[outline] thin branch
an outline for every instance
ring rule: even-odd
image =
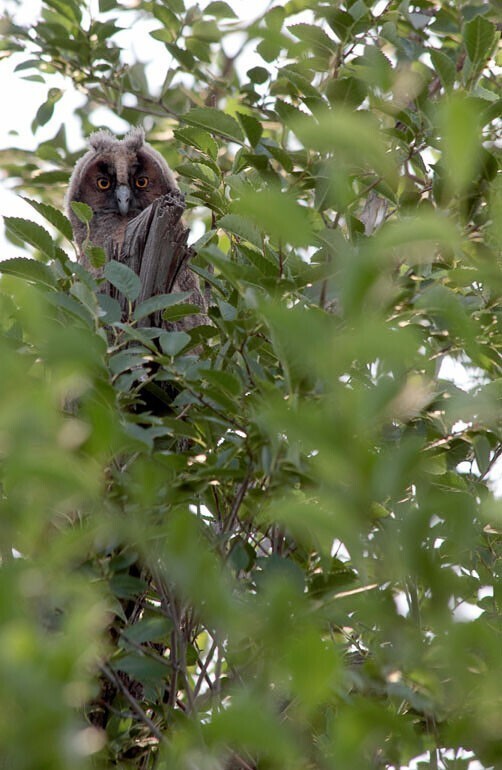
[[[208,652],[204,661],[200,661],[200,672],[196,683],[194,687],[194,691],[193,694],[195,699],[198,695],[203,681],[206,681],[212,689],[212,683],[209,678],[207,674],[207,670],[214,656],[214,654],[217,648],[217,643],[214,638],[210,649]]]
[[[228,518],[224,528],[224,532],[231,532],[235,523],[235,519],[237,518],[238,512],[248,488],[251,480],[251,471],[248,470],[247,474],[240,485],[235,498]]]
[[[167,744],[167,740],[148,716],[134,697],[113,670],[109,668],[106,664],[101,664],[100,669],[106,678],[120,690],[134,711],[141,720],[145,724],[160,743]]]

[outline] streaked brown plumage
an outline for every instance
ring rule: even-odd
[[[160,153],[145,142],[143,128],[133,128],[121,141],[105,130],[96,132],[89,137],[89,149],[77,163],[71,176],[67,198],[67,210],[73,229],[74,237],[79,249],[79,261],[94,273],[84,252],[87,228],[72,211],[71,201],[82,202],[92,207],[93,215],[90,224],[89,240],[94,245],[103,247],[108,254],[119,253],[128,223],[158,198],[178,189],[173,173]],[[188,266],[183,266],[179,272],[173,291],[192,291],[189,301],[199,306],[204,314],[207,307],[196,276]],[[195,315],[185,319],[181,326],[186,329],[207,321],[207,316]]]
[[[70,205],[71,201],[84,202],[92,208],[94,215],[90,224],[90,241],[95,245],[105,248],[112,243],[120,245],[128,222],[159,197],[170,191],[178,189],[173,175],[166,162],[160,154],[144,141],[144,130],[135,128],[120,141],[106,131],[98,131],[89,138],[90,150],[77,162],[71,178],[67,197],[68,203],[68,212],[73,228],[75,240],[81,249],[86,236],[86,227],[74,214]],[[85,264],[85,257],[81,253],[81,259]]]

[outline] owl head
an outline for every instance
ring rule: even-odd
[[[143,128],[133,128],[121,141],[103,129],[91,135],[89,139],[89,150],[77,163],[72,174],[67,197],[68,211],[77,243],[81,245],[87,234],[86,228],[73,213],[70,205],[71,201],[83,202],[90,206],[93,212],[90,228],[91,241],[96,245],[105,247],[110,240],[120,242],[127,223],[159,197],[177,188],[174,177],[164,158],[145,141]]]

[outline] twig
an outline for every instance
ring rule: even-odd
[[[107,679],[119,689],[131,706],[134,711],[145,724],[147,725],[151,732],[157,739],[161,743],[167,744],[167,740],[164,736],[145,712],[134,697],[113,670],[109,668],[106,664],[101,664],[100,669]]]
[[[251,475],[249,469],[244,479],[240,485],[236,496],[233,503],[229,517],[224,528],[224,532],[230,532],[233,528],[238,512],[250,483]]]

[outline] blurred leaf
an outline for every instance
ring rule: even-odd
[[[149,641],[165,641],[168,637],[172,630],[172,624],[165,617],[148,617],[141,620],[133,625],[127,627],[123,632],[123,636],[126,641],[131,640],[137,644],[140,644]]]
[[[16,275],[36,284],[41,284],[53,288],[55,285],[55,278],[50,268],[36,260],[23,258],[15,258],[6,260],[0,262],[0,272],[7,274]]]
[[[234,11],[226,2],[222,2],[222,0],[215,0],[209,3],[204,10],[205,14],[212,15],[218,18],[238,18]]]
[[[395,167],[392,156],[387,152],[377,125],[368,113],[354,112],[337,107],[336,111],[323,113],[316,122],[307,116],[299,116],[292,124],[292,129],[304,146],[323,152],[339,152],[357,166],[367,165],[391,183],[395,181]]]
[[[246,240],[260,248],[262,243],[258,227],[247,219],[234,214],[226,214],[217,222],[218,226],[223,228],[237,236]]]
[[[39,250],[46,258],[51,259],[54,255],[54,243],[49,233],[41,226],[33,222],[17,217],[4,217],[5,226],[8,232],[25,243],[27,243]]]
[[[288,31],[301,40],[309,44],[313,47],[313,51],[317,49],[330,55],[336,50],[336,43],[320,28],[309,24],[301,23],[288,26]]]
[[[312,239],[312,228],[307,209],[299,205],[292,196],[273,189],[269,188],[258,192],[243,192],[238,200],[234,202],[232,208],[238,215],[247,216],[252,220],[251,228],[244,228],[249,234],[257,227],[275,240],[302,246],[308,245]]]
[[[143,683],[154,683],[161,687],[167,672],[167,667],[153,658],[136,653],[123,656],[117,661],[116,666],[118,670],[123,672],[134,678],[139,680]]]
[[[443,102],[440,108],[439,121],[441,130],[444,166],[451,186],[454,192],[460,193],[471,183],[476,174],[481,152],[481,133],[477,105],[459,94],[453,94],[448,100]]]

